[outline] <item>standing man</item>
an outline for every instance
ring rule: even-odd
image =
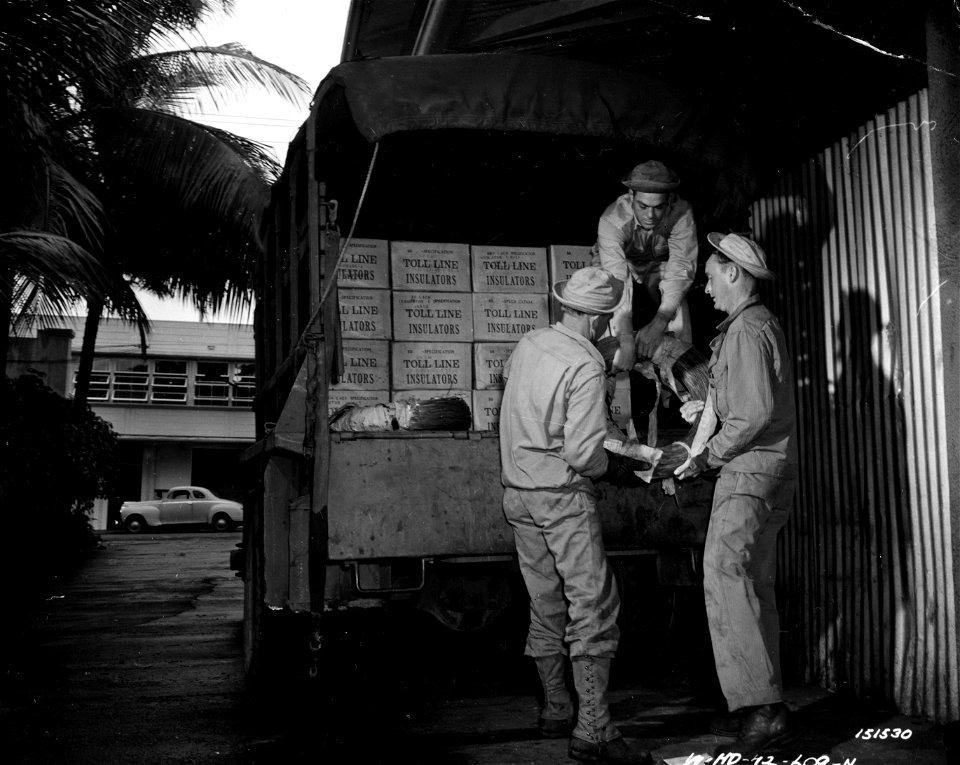
[[[632,370],[637,356],[651,358],[667,330],[688,342],[692,341],[689,309],[685,298],[696,274],[698,251],[697,233],[691,205],[675,193],[680,183],[678,176],[662,162],[651,160],[636,166],[621,182],[630,190],[618,198],[606,209],[599,220],[597,241],[594,247],[594,263],[611,272],[626,284],[624,299],[612,322],[612,331],[620,341],[620,348],[614,361],[615,371],[630,371],[632,409],[642,418],[657,405],[655,386]],[[635,416],[639,432],[646,425]]]
[[[707,293],[727,317],[718,327],[720,333],[711,343],[709,402],[717,412],[720,427],[699,455],[678,470],[682,480],[719,467],[705,546],[703,567],[706,608],[718,676],[730,711],[742,713],[739,735],[733,744],[720,747],[716,752],[739,752],[744,760],[789,737],[788,711],[783,702],[779,654],[779,621],[774,592],[777,536],[790,513],[797,471],[794,392],[791,362],[781,327],[771,312],[761,303],[757,291],[759,281],[776,278],[766,266],[765,252],[752,240],[736,234],[709,233],[708,240],[715,250],[706,263]],[[692,422],[704,402],[688,402],[680,410]]]
[[[513,528],[519,563],[530,598],[530,623],[525,652],[535,660],[545,695],[539,725],[542,734],[551,738],[571,735],[569,753],[576,759],[605,763],[651,763],[650,754],[632,749],[611,720],[606,697],[611,661],[618,644],[619,594],[606,558],[596,506],[597,490],[593,482],[625,468],[621,457],[604,452],[603,443],[607,432],[604,360],[593,343],[607,328],[611,315],[622,298],[623,282],[600,268],[586,267],[553,287],[564,312],[561,321],[550,327],[533,330],[521,338],[504,368],[505,388],[501,409],[500,440],[504,515]],[[574,683],[579,702],[575,728],[573,703],[565,682],[567,654],[572,660]]]

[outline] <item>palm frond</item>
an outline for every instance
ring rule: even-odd
[[[235,98],[237,93],[253,87],[274,94],[295,105],[305,106],[311,94],[309,84],[300,77],[276,65],[259,58],[238,43],[233,42],[218,46],[199,46],[184,50],[153,53],[131,61],[123,75],[126,81],[134,84],[141,89],[135,102],[142,107],[161,110],[174,110],[178,113],[188,113],[192,110],[206,109],[207,98],[214,109]]]
[[[0,287],[21,301],[21,308],[26,309],[35,290],[41,291],[49,302],[63,312],[91,294],[99,295],[126,316],[138,320],[147,320],[127,282],[109,271],[87,250],[70,239],[49,233],[26,231],[0,232]]]
[[[0,233],[0,276],[7,270],[31,281],[47,280],[63,285],[64,290],[70,290],[85,280],[105,289],[109,281],[99,262],[87,250],[71,240],[61,236],[42,232],[15,231]],[[12,289],[12,283],[3,285]]]
[[[110,251],[122,257],[123,269],[159,295],[165,290],[186,290],[198,306],[219,310],[222,306],[242,305],[248,300],[255,260],[261,254],[260,223],[269,201],[269,183],[280,168],[267,154],[265,147],[234,135],[172,115],[142,110],[107,110],[96,116],[99,136],[105,147],[99,156],[113,228]]]
[[[161,193],[175,191],[184,209],[197,206],[217,215],[219,219],[254,227],[268,204],[270,175],[278,168],[260,144],[233,136],[225,140],[229,134],[173,115],[139,109],[101,110],[97,115],[100,143],[100,159],[109,193],[114,202],[121,200],[125,209],[138,202],[129,195],[153,189]],[[257,236],[256,228],[249,228],[250,236]]]
[[[52,230],[84,243],[88,246],[97,249],[101,247],[105,230],[105,213],[100,199],[63,167],[54,163],[50,163],[50,213],[53,219]]]
[[[63,327],[63,316],[78,316],[84,303],[82,298],[67,299],[63,296],[46,293],[42,285],[24,280],[18,280],[13,296],[12,309],[11,333],[15,336],[21,336],[35,327],[42,329]]]
[[[172,280],[151,286],[144,282],[138,283],[141,288],[161,297],[169,297],[192,303],[202,318],[213,316],[227,319],[236,324],[252,323],[254,305],[252,288],[241,289],[232,283],[221,289],[210,292],[196,289],[191,285],[178,280]]]

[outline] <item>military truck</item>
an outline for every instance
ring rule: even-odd
[[[553,56],[456,54],[359,60],[335,67],[320,85],[307,119],[290,147],[265,228],[267,256],[258,266],[255,329],[259,393],[256,400],[257,442],[244,456],[248,484],[242,552],[236,561],[245,581],[245,657],[251,676],[276,675],[278,662],[293,673],[315,674],[327,632],[339,614],[393,604],[424,609],[454,629],[483,628],[517,595],[513,535],[502,515],[497,431],[493,425],[460,429],[336,432],[330,429],[332,401],[346,375],[338,282],[373,264],[355,261],[355,242],[434,243],[521,247],[593,244],[599,214],[622,190],[618,181],[631,166],[650,157],[668,161],[684,178],[684,194],[701,214],[702,231],[745,195],[747,179],[736,174],[744,163],[726,154],[716,119],[708,123],[695,103],[661,83],[599,66]],[[600,506],[606,545],[614,561],[651,560],[662,581],[694,583],[712,486],[699,480],[666,495],[662,480],[607,489]]]

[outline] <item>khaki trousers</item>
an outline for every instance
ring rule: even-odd
[[[731,711],[747,706],[775,703],[782,700],[782,684],[779,657],[779,620],[775,596],[777,534],[787,521],[792,504],[795,479],[749,473],[721,472],[715,490],[704,550],[704,585],[706,610],[719,681]]]
[[[530,621],[525,654],[536,658],[568,653],[573,658],[580,656],[613,657],[620,639],[617,621],[620,603],[617,587],[606,557],[595,500],[585,492],[522,491],[505,487],[503,503],[504,513],[513,529],[520,568],[530,597]]]

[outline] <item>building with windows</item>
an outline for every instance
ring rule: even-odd
[[[94,411],[113,425],[120,438],[120,494],[99,510],[94,526],[105,529],[117,517],[121,501],[156,498],[174,485],[202,485],[222,497],[240,500],[239,455],[254,441],[255,427],[252,405],[255,393],[253,328],[249,325],[198,322],[152,321],[144,355],[138,329],[116,319],[102,320],[98,333],[89,400]],[[62,329],[40,330],[35,337],[12,339],[7,374],[37,373],[62,394],[72,396],[83,337],[83,317],[64,319]]]

